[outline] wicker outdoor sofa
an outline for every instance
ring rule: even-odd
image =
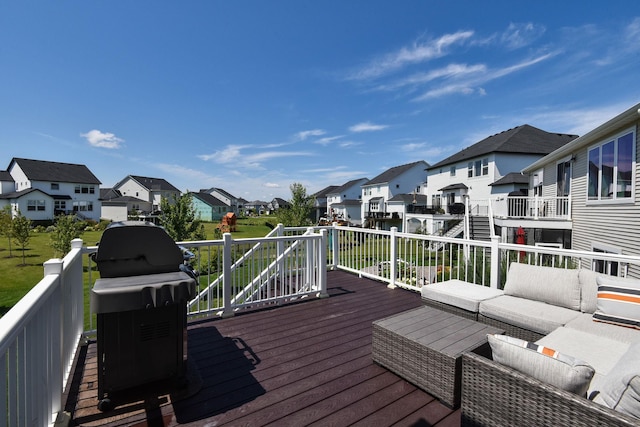
[[[489,336],[493,354],[492,359],[473,353],[463,354],[462,373],[461,408],[463,425],[483,426],[528,425],[640,425],[640,286],[640,281],[602,276],[584,269],[571,270],[511,263],[503,291],[458,281],[452,281],[424,286],[422,292],[424,304],[506,330],[504,337]],[[623,304],[617,298],[606,300],[610,290],[631,296]],[[546,354],[555,349],[554,358]],[[555,369],[562,369],[558,375]]]

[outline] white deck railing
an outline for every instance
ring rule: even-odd
[[[521,196],[509,196],[492,200],[492,209],[496,217],[503,218],[551,219],[571,220],[571,203],[570,196],[562,197]]]
[[[44,266],[44,278],[37,284],[7,313],[0,320],[0,405],[0,426],[51,426],[62,413],[62,395],[84,328],[84,302],[82,280],[82,240],[75,240],[68,255],[62,260],[57,259],[46,262]]]
[[[501,243],[497,237],[487,242],[406,233],[337,226],[329,227],[282,229],[270,237],[258,239],[233,239],[229,233],[220,241],[180,242],[197,253],[195,266],[200,272],[198,298],[190,303],[190,316],[231,315],[238,309],[327,294],[326,270],[338,268],[387,283],[391,287],[402,287],[416,291],[429,283],[458,279],[486,286],[500,287],[505,283],[509,262],[523,262],[560,268],[598,268],[618,275],[640,277],[640,256],[631,256]],[[51,426],[63,411],[62,397],[82,333],[92,333],[93,325],[91,319],[85,325],[83,308],[90,288],[98,275],[93,264],[86,255],[95,252],[96,247],[82,247],[81,240],[75,240],[70,253],[62,260],[52,260],[45,263],[43,279],[0,320],[0,426]]]

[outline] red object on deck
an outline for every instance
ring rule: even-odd
[[[523,245],[526,244],[526,234],[523,228],[521,226],[517,229],[516,234],[516,236],[515,243]],[[525,252],[524,251],[520,251],[520,261],[524,261],[523,260],[525,256]]]

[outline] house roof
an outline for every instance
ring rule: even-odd
[[[503,185],[516,184],[529,184],[529,175],[516,172],[511,172],[494,182],[488,185],[493,186]]]
[[[393,167],[373,178],[368,182],[361,186],[377,185],[375,184],[387,183],[411,169],[420,163],[424,164],[426,170],[430,167],[425,161],[421,160],[419,161],[403,165]]]
[[[128,177],[119,182],[115,187],[117,187],[129,178],[134,180],[144,187],[149,190],[156,191],[172,191],[180,193],[180,190],[179,190],[171,184],[165,180],[161,178],[157,178],[147,177],[132,175],[128,175]]]
[[[220,188],[219,188],[214,187],[207,190],[201,190],[201,192],[211,193],[215,191],[230,199],[230,200],[237,199],[237,198],[228,192]]]
[[[334,193],[337,188],[339,188],[339,186],[335,185],[330,185],[317,192],[312,195],[312,197],[319,198],[326,198],[328,194],[330,194]]]
[[[0,171],[0,181],[12,182],[16,182],[8,171]]]
[[[222,206],[227,207],[228,205],[214,196],[207,192],[191,192],[193,193],[188,193],[210,206]]]
[[[447,191],[461,189],[468,189],[468,187],[463,183],[456,183],[444,187],[438,190],[439,191]]]
[[[580,137],[575,139],[544,157],[540,159],[523,169],[523,172],[532,172],[536,170],[550,162],[558,160],[573,153],[578,150],[597,141],[626,126],[629,126],[639,120],[640,114],[640,102]]]
[[[19,191],[17,191],[8,193],[0,194],[0,199],[8,199],[6,200],[16,199],[33,192],[39,192],[43,194],[48,197],[52,197],[51,195],[37,188],[29,188]]]
[[[414,199],[416,204],[422,205],[426,205],[428,199],[426,195],[422,194],[409,194],[405,193],[403,194],[398,194],[388,200],[389,203],[394,202],[401,202],[405,204],[410,204],[414,203]]]
[[[351,180],[344,184],[336,188],[328,194],[341,194],[355,185],[359,182],[362,181],[368,181],[360,185],[360,186],[365,185],[369,183],[368,179],[365,177],[361,178]]]
[[[499,133],[488,137],[476,143],[429,167],[430,170],[447,165],[449,165],[492,153],[505,153],[545,155],[550,153],[577,138],[577,135],[553,133],[548,132],[526,124]]]
[[[32,181],[41,181],[90,184],[102,184],[98,179],[85,165],[36,160],[20,158],[13,158],[8,168],[10,170],[14,164],[17,164],[25,174],[28,179]]]
[[[362,202],[361,200],[353,199],[345,199],[340,202],[336,203],[334,203],[330,206],[358,206],[362,204]]]

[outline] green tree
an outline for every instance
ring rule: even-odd
[[[8,241],[9,257],[12,257],[12,247],[11,243],[12,237],[12,221],[11,206],[4,206],[0,211],[0,235],[7,237]]]
[[[80,237],[84,231],[84,223],[77,220],[76,216],[72,214],[68,215],[61,215],[56,217],[53,230],[50,236],[51,243],[50,243],[54,250],[55,257],[62,257],[70,251],[72,240]]]
[[[290,186],[292,196],[289,207],[279,209],[276,214],[278,221],[284,225],[293,227],[311,225],[312,223],[310,216],[314,206],[315,198],[307,195],[306,187],[299,183],[293,183]]]
[[[31,220],[24,216],[18,211],[18,215],[12,220],[12,236],[14,240],[16,245],[22,250],[22,265],[26,265],[25,258],[25,251],[28,246],[31,236],[32,231],[31,226]]]
[[[161,200],[161,214],[160,219],[162,225],[170,236],[176,241],[184,241],[194,239],[201,235],[201,223],[195,216],[195,211],[193,207],[191,194],[188,192],[174,199],[172,204],[164,196]]]

